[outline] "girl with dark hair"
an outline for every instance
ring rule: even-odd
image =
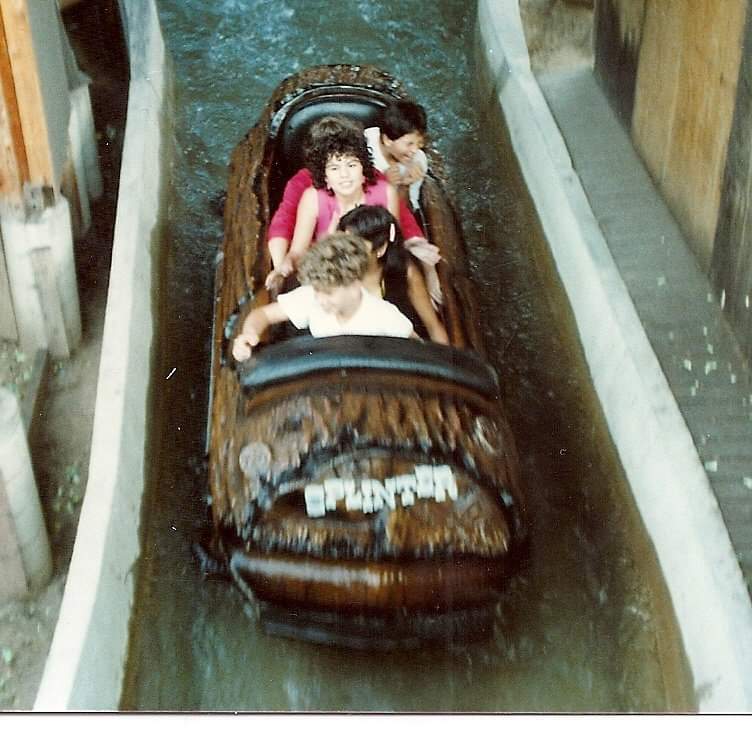
[[[366,290],[394,304],[411,319],[418,334],[439,343],[448,344],[448,336],[432,305],[423,275],[416,261],[404,246],[401,230],[394,216],[382,206],[360,205],[339,219],[339,230],[358,235],[371,244],[371,258],[365,274],[361,281]]]

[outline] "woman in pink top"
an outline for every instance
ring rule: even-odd
[[[281,203],[271,219],[267,234],[273,269],[266,281],[267,288],[273,289],[279,286],[289,268],[290,261],[286,259],[294,234],[298,208],[304,192],[313,185],[313,176],[307,168],[302,168],[286,184]],[[435,266],[441,258],[438,247],[428,242],[403,197],[398,195],[399,212],[398,219],[404,235],[404,245],[420,262],[434,306],[438,308],[442,301],[441,290]],[[334,115],[318,119],[310,128],[304,151],[306,160],[318,149],[326,149],[331,140],[363,134],[363,128],[355,121],[343,116]],[[375,180],[387,178],[375,168]],[[319,187],[326,188],[325,180]]]
[[[303,192],[297,209],[295,228],[290,247],[282,262],[267,276],[266,287],[278,287],[285,278],[295,270],[298,261],[314,241],[336,230],[340,217],[359,205],[365,204],[382,206],[395,216],[399,216],[399,199],[396,189],[383,178],[377,179],[376,174],[366,142],[361,132],[354,128],[343,127],[338,134],[325,136],[307,150],[306,161],[314,184]]]
[[[298,205],[303,194],[313,183],[310,171],[306,168],[302,168],[286,183],[282,199],[270,222],[267,234],[269,248],[274,268],[280,266],[288,251],[294,232]],[[414,252],[417,258],[430,264],[435,264],[439,259],[438,248],[428,242],[404,198],[400,197],[400,214],[398,218],[405,240],[405,246]],[[305,147],[306,151],[320,144],[328,137],[336,137],[344,130],[351,130],[359,134],[363,133],[362,127],[355,121],[343,116],[328,116],[318,120],[311,126]],[[373,162],[376,169],[376,178],[386,177]],[[365,143],[369,144],[367,134]]]

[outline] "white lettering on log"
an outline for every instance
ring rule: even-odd
[[[327,512],[336,511],[338,503],[344,502],[344,506],[347,511],[361,510],[364,514],[378,511],[385,507],[390,510],[396,509],[398,494],[402,507],[408,507],[414,504],[416,499],[433,499],[437,502],[443,502],[447,499],[456,500],[458,496],[457,484],[451,468],[447,465],[416,465],[414,474],[405,474],[387,478],[382,482],[372,478],[362,478],[358,485],[354,479],[331,478],[325,480],[323,485],[317,484],[308,484],[304,491],[307,516],[315,518],[324,516]]]
[[[305,499],[307,515],[311,517],[320,517],[324,515],[326,511],[325,498],[325,491],[323,485],[313,484],[308,484],[305,489]]]

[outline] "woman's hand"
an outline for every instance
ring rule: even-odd
[[[266,289],[271,290],[278,290],[281,286],[286,278],[295,270],[294,260],[288,254],[279,266],[271,271],[267,276],[265,282]]]
[[[278,269],[273,269],[267,276],[265,280],[265,289],[272,291],[278,291],[285,279],[285,275]]]
[[[418,238],[414,238],[405,242],[405,246],[412,255],[423,263],[434,267],[441,259],[440,251],[438,247],[429,243],[426,239]]]
[[[443,297],[439,278],[435,265],[427,265],[421,261],[421,264],[426,282],[426,286],[434,309],[438,311],[443,301]]]

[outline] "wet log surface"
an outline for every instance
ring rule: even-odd
[[[243,487],[216,497],[228,501],[220,507],[232,527],[254,545],[331,556],[372,558],[386,556],[427,556],[449,554],[503,555],[509,548],[511,528],[500,494],[513,506],[520,502],[517,456],[509,429],[492,404],[444,383],[427,383],[424,379],[351,373],[345,390],[338,375],[310,379],[305,392],[290,386],[286,395],[265,393],[260,399],[242,402],[243,414],[226,454],[225,484]],[[335,518],[310,521],[290,498],[279,508],[280,496],[300,493],[310,481],[319,483],[328,478],[371,478],[382,482],[390,476],[411,473],[413,464],[449,464],[457,475],[459,500],[442,502],[426,501],[388,511],[386,522],[375,513],[361,524]],[[238,445],[253,445],[271,457],[262,474],[244,474],[237,455]],[[247,506],[252,499],[269,512],[250,534]]]
[[[264,243],[270,211],[270,181],[275,152],[269,129],[278,128],[280,117],[302,92],[320,85],[345,84],[379,90],[390,96],[401,95],[399,84],[373,67],[317,67],[292,77],[280,85],[258,122],[233,152],[225,213],[225,240],[216,280],[209,477],[217,543],[228,559],[235,555],[244,561],[246,574],[262,584],[261,592],[273,601],[293,600],[331,607],[347,600],[373,607],[418,605],[441,593],[455,597],[463,578],[463,566],[485,577],[487,586],[496,585],[507,572],[505,558],[525,540],[525,525],[517,455],[514,440],[498,400],[453,383],[420,375],[351,370],[310,375],[296,382],[271,386],[251,395],[242,392],[227,346],[250,309],[267,302],[262,284],[271,263]],[[467,276],[464,244],[455,213],[442,186],[441,162],[429,151],[432,176],[424,185],[423,206],[430,240],[441,247],[440,274],[445,300],[442,314],[453,346],[485,354],[471,282]],[[313,519],[306,513],[307,486],[333,480],[376,480],[379,484],[411,473],[419,466],[448,466],[454,475],[456,495],[401,504],[397,495],[393,505],[372,511],[331,506],[327,514]],[[313,569],[290,577],[290,561],[304,565],[321,560],[342,568],[342,561],[367,562],[380,588],[373,597],[356,600],[358,582],[350,578],[343,590]],[[414,561],[412,571],[395,572],[395,567]],[[272,570],[269,559],[279,559]]]

